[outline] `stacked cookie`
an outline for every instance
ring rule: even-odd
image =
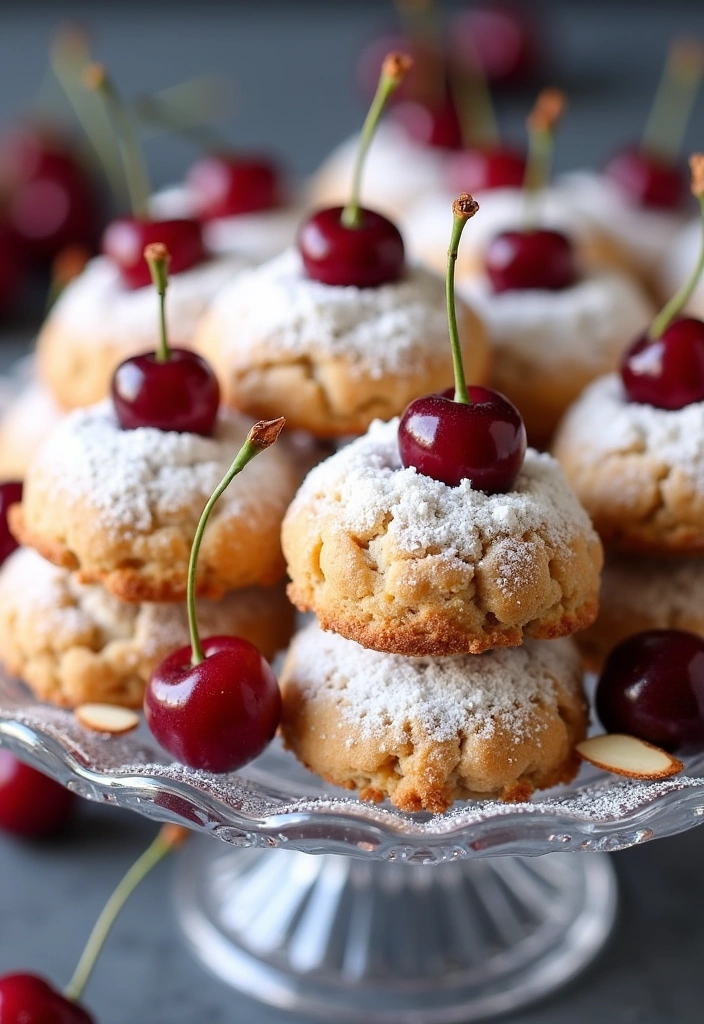
[[[599,539],[553,458],[529,449],[514,485],[505,493],[485,493],[464,480],[456,488],[403,465],[399,451],[398,420],[373,424],[368,432],[311,471],[285,516],[282,537],[291,582],[288,593],[300,610],[315,612],[319,620],[294,638],[281,677],[284,705],[282,729],[285,742],[307,766],[335,784],[358,789],[365,800],[388,797],[403,810],[444,811],[455,799],[476,796],[522,799],[534,790],[570,779],[576,768],[573,747],[584,735],[586,720],[579,654],[567,635],[590,624],[596,614],[601,554]]]

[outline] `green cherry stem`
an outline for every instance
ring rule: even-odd
[[[134,128],[130,114],[103,66],[95,63],[87,66],[84,72],[84,84],[102,98],[108,113],[117,126],[117,137],[133,214],[138,219],[148,219],[148,202],[151,189],[146,164]]]
[[[479,210],[479,205],[469,193],[464,193],[455,200],[452,207],[453,221],[450,245],[448,251],[446,282],[446,298],[448,325],[452,354],[455,385],[454,401],[464,404],[471,404],[465,377],[456,315],[455,292],[455,271],[460,239],[466,223]]]
[[[524,182],[524,189],[526,200],[525,223],[528,230],[535,230],[539,221],[539,198],[550,180],[554,148],[554,132],[565,106],[565,96],[560,90],[550,88],[541,91],[527,120],[528,138],[528,154]]]
[[[661,155],[665,158],[674,161],[680,152],[693,106],[704,72],[704,50],[698,41],[691,39],[681,39],[674,42],[670,47],[646,125],[641,138],[641,147],[644,151]]]
[[[170,261],[170,254],[166,246],[162,243],[151,243],[144,249],[144,256],[148,264],[152,280],[159,297],[160,327],[160,337],[159,344],[156,354],[156,361],[161,363],[169,361],[170,355],[166,322],[166,293],[168,285],[168,269]]]
[[[128,899],[147,874],[169,853],[184,844],[189,835],[189,830],[173,823],[162,826],[154,840],[127,872],[116,888],[103,909],[94,926],[72,977],[64,992],[66,998],[77,1002],[81,997],[106,939],[117,917]]]
[[[398,53],[391,53],[384,59],[376,92],[363,125],[354,167],[351,196],[342,213],[341,222],[347,228],[354,229],[359,227],[361,219],[360,206],[360,194],[362,174],[366,155],[385,107],[389,98],[401,82],[412,65],[411,57]]]
[[[222,480],[206,503],[197,526],[190,554],[187,581],[187,607],[193,666],[200,664],[205,658],[201,643],[197,624],[195,594],[196,575],[198,556],[204,532],[213,507],[232,481],[254,457],[275,443],[285,423],[284,416],[273,420],[256,422],[250,430],[246,440]]]
[[[654,319],[648,331],[648,337],[651,342],[660,338],[674,319],[686,305],[698,284],[704,270],[704,154],[693,154],[689,161],[692,174],[692,194],[698,199],[702,224],[702,241],[698,260],[690,277],[685,283],[667,303]]]

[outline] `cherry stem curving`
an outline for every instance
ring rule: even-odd
[[[525,226],[527,230],[535,230],[539,222],[539,198],[550,180],[554,148],[554,131],[565,107],[565,96],[557,89],[543,89],[538,97],[536,103],[527,120],[528,136],[528,153],[524,179],[525,207]]]
[[[653,320],[648,332],[649,341],[655,341],[661,337],[675,318],[686,305],[698,284],[704,270],[704,195],[699,195],[698,198],[703,230],[703,235],[698,260],[690,277],[685,283],[666,304]]]
[[[382,65],[378,86],[362,128],[354,168],[350,200],[344,208],[341,217],[341,221],[344,227],[351,229],[359,228],[361,220],[360,201],[361,180],[366,155],[381,117],[389,98],[399,85],[412,65],[410,57],[396,53],[387,55]]]
[[[673,162],[680,153],[693,106],[704,72],[704,47],[695,39],[681,39],[671,44],[641,140],[641,150],[659,155]]]
[[[74,973],[64,992],[65,997],[73,1001],[80,1000],[105,941],[118,915],[133,892],[152,869],[171,851],[183,845],[190,833],[184,827],[173,824],[167,824],[162,827],[153,841],[126,873],[104,907],[92,930]]]
[[[498,147],[500,143],[500,133],[491,91],[484,69],[472,45],[470,53],[472,70],[470,76],[453,75],[451,81],[452,95],[460,117],[463,146],[468,149],[478,144],[489,149]]]
[[[471,404],[464,370],[457,322],[455,296],[455,273],[460,239],[466,223],[478,210],[478,205],[469,194],[463,194],[453,204],[453,221],[450,244],[448,251],[446,283],[446,298],[448,325],[452,355],[455,386],[454,401],[464,404]]]
[[[196,575],[198,556],[204,532],[214,506],[232,481],[256,455],[270,447],[277,439],[285,423],[285,419],[281,416],[277,419],[255,423],[229,469],[205,505],[197,526],[190,554],[187,581],[187,608],[192,655],[191,662],[194,667],[205,660],[197,624],[195,594]]]
[[[156,361],[161,363],[166,362],[170,359],[170,351],[168,343],[168,335],[166,323],[166,293],[168,285],[168,269],[170,261],[170,254],[166,246],[161,243],[152,243],[145,248],[144,256],[148,264],[153,284],[159,296],[160,334],[159,344],[156,353]]]

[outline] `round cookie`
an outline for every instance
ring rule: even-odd
[[[22,543],[32,546],[54,563],[76,572],[80,583],[100,582],[119,599],[132,602],[184,600],[190,549],[201,512],[246,438],[251,422],[231,411],[221,409],[213,437],[148,429],[120,430],[111,401],[73,412],[58,425],[27,470],[22,504],[10,507],[11,527]],[[279,538],[281,521],[301,476],[285,441],[258,456],[230,486],[215,507],[204,536],[198,564],[197,593],[203,597],[218,598],[231,589],[276,583],[285,573]]]
[[[675,629],[693,632],[704,637],[704,559],[648,558],[611,552],[606,555],[601,585],[599,615],[591,627],[575,637],[590,670],[599,671],[607,655],[617,643],[638,632],[656,629]]]
[[[0,661],[9,673],[23,679],[40,699],[68,707],[95,701],[139,707],[151,672],[168,654],[190,643],[185,604],[127,604],[119,601],[98,585],[79,585],[68,571],[55,567],[27,548],[14,552],[0,570]],[[281,585],[273,588],[250,588],[230,593],[217,603],[201,599],[196,608],[201,635],[238,635],[254,643],[268,659],[288,643],[293,630],[294,614]]]
[[[462,294],[483,321],[494,353],[492,385],[517,405],[524,419],[530,443],[540,446],[547,444],[566,409],[592,380],[616,368],[624,349],[650,322],[655,311],[645,294],[633,279],[617,272],[596,272],[585,276],[573,286],[559,291],[521,290],[494,293],[487,277],[477,276],[463,284]]]
[[[281,731],[285,745],[309,768],[333,784],[360,790],[361,799],[378,801],[387,796],[400,810],[443,812],[457,799],[493,797],[513,801],[526,800],[536,788],[546,788],[572,779],[578,768],[573,746],[585,736],[587,711],[582,691],[582,669],[579,654],[570,640],[528,641],[522,647],[442,659],[412,659],[371,651],[332,633],[323,633],[314,622],[293,639],[280,678],[283,702]]]
[[[387,419],[402,412],[410,401],[422,394],[447,388],[453,381],[451,351],[448,339],[444,281],[424,270],[411,268],[403,281],[372,288],[329,286],[306,278],[299,253],[292,248],[276,259],[240,276],[220,293],[198,328],[192,346],[211,363],[219,378],[225,401],[258,419],[285,415],[289,429],[302,429],[322,438],[362,433],[375,417]],[[461,304],[458,312],[467,380],[481,384],[487,377],[489,354],[484,331],[474,314]]]
[[[526,636],[555,638],[588,626],[596,614],[602,552],[600,542],[555,460],[529,449],[512,491],[492,496],[472,488],[468,480],[453,488],[401,465],[397,442],[398,420],[373,424],[369,432],[311,470],[283,520],[282,541],[290,577],[289,596],[301,611],[314,610],[324,627],[375,650],[412,656],[479,653],[491,647],[519,645]]]
[[[45,439],[65,414],[46,387],[36,380],[24,386],[6,406],[0,424],[0,479],[23,479],[28,465]]]
[[[68,285],[51,311],[40,332],[37,343],[37,373],[62,407],[68,410],[89,405],[101,400],[109,394],[112,375],[118,364],[130,355],[157,348],[159,337],[159,322],[157,298],[153,288],[128,289],[122,284],[118,268],[105,256],[90,261],[83,272]],[[166,297],[170,342],[173,347],[190,347],[196,325],[216,292],[248,264],[241,256],[232,255],[210,260],[189,270],[171,276]]]
[[[620,377],[614,373],[593,382],[567,413],[556,434],[553,450],[606,545],[626,550],[665,554],[704,554],[704,403],[694,403],[674,412],[627,400]]]

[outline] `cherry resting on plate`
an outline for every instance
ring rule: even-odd
[[[0,976],[0,1024],[94,1024],[94,1018],[80,1005],[64,996],[43,979],[27,972]]]
[[[405,272],[405,255],[402,237],[395,225],[383,215],[359,206],[359,193],[364,159],[387,99],[398,86],[410,66],[409,58],[399,54],[389,54],[383,64],[376,95],[362,129],[355,167],[351,200],[346,206],[320,210],[311,215],[300,227],[297,240],[298,247],[306,273],[310,279],[332,286],[375,287],[400,280]]]
[[[275,209],[284,203],[284,191],[281,173],[273,162],[264,157],[248,156],[227,152],[209,154],[196,162],[190,169],[186,177],[186,185],[193,201],[195,216],[204,221]]]

